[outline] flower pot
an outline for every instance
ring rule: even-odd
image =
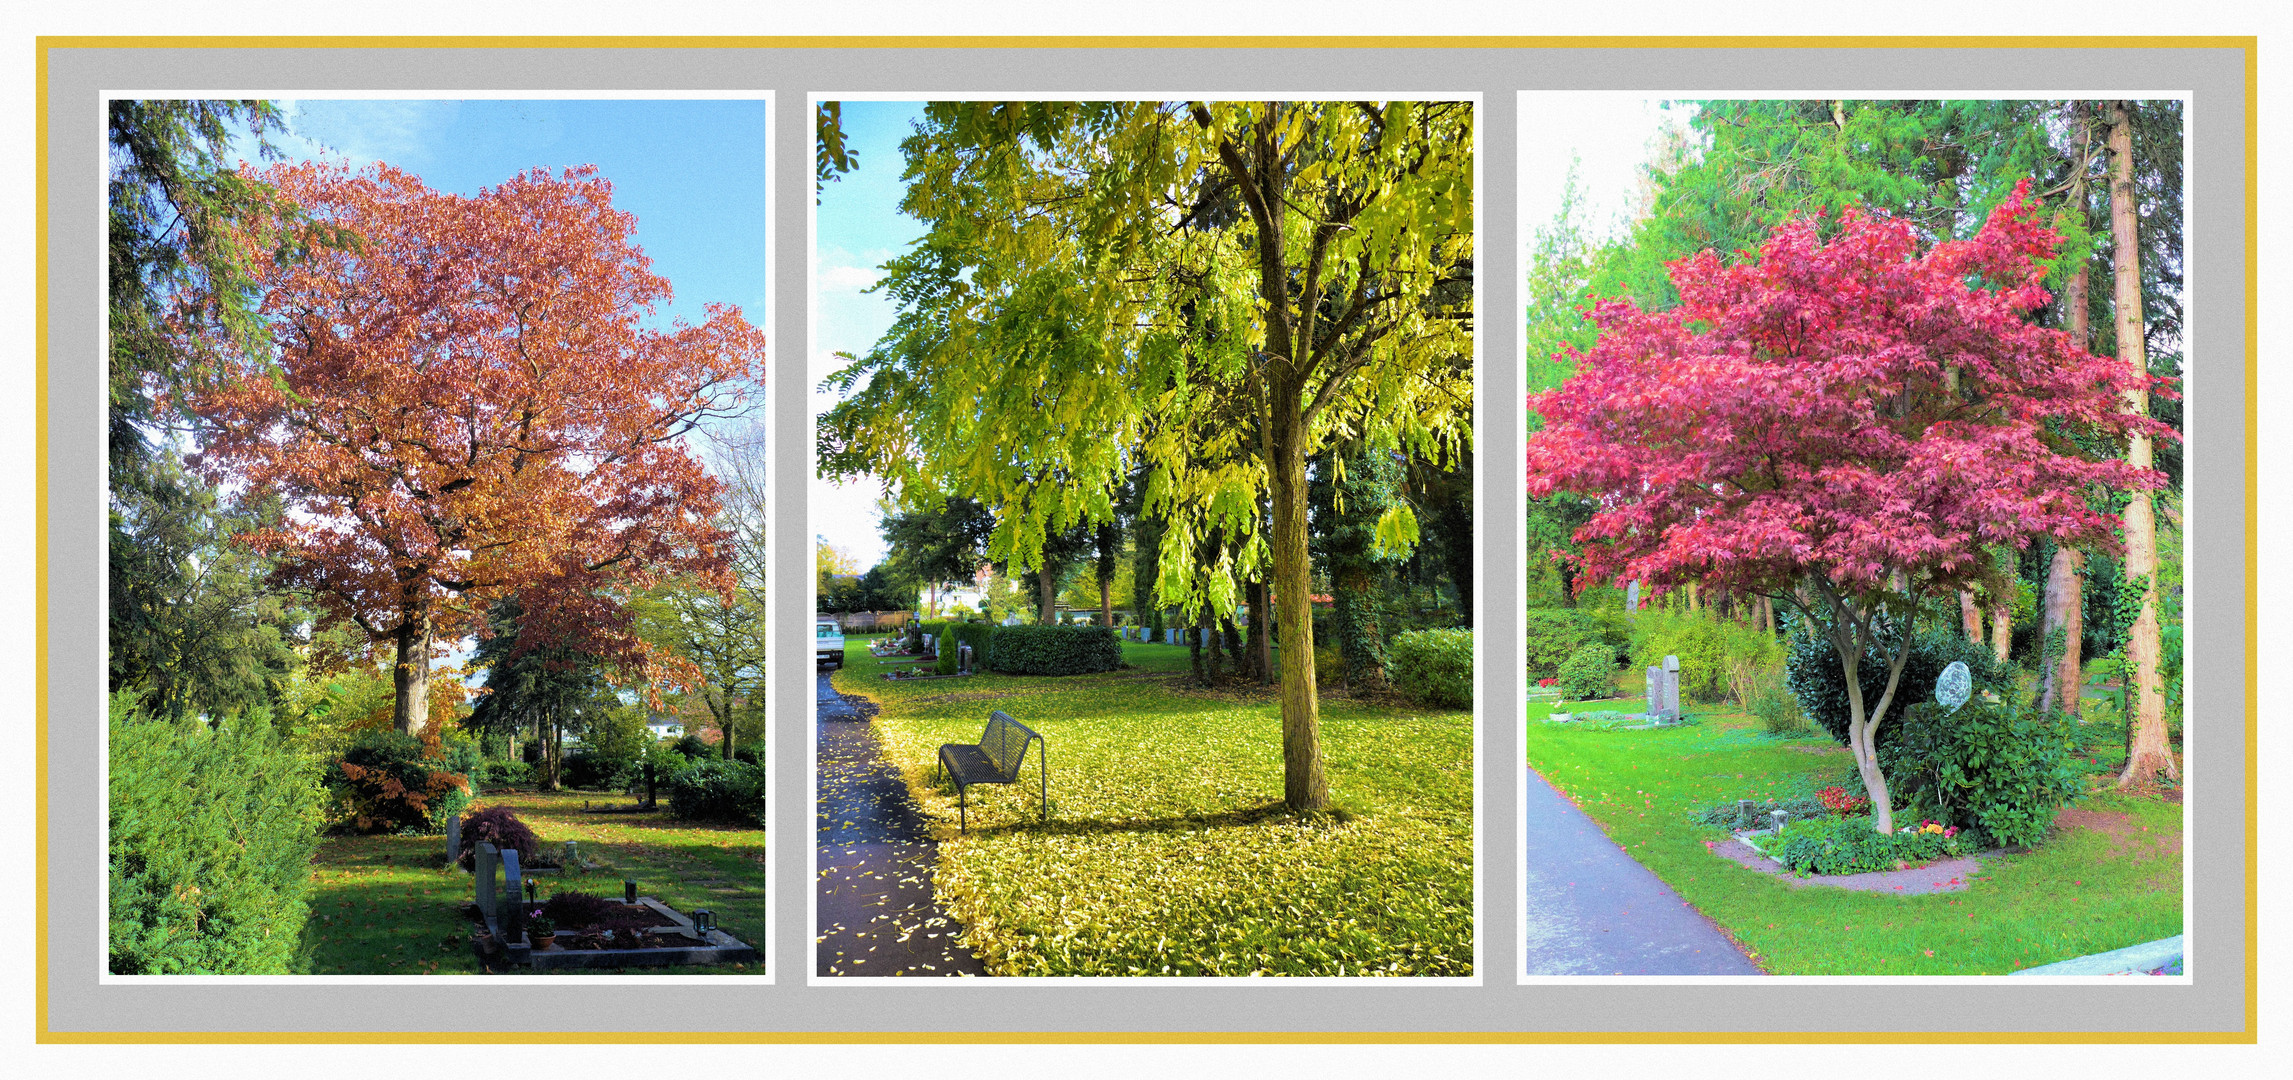
[[[555,948],[556,933],[540,934],[531,935],[532,946],[536,949],[546,950]]]

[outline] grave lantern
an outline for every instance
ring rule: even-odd
[[[1775,832],[1780,835],[1789,817],[1788,811],[1777,809],[1770,812]]]
[[[564,844],[564,866],[569,871],[579,865],[577,840],[566,840]]]
[[[624,886],[625,903],[633,905],[637,902],[637,881],[625,879]]]
[[[524,883],[524,888],[528,902],[535,900],[538,892],[538,879],[528,877]]]
[[[705,933],[716,930],[716,920],[714,912],[709,909],[695,909],[692,913],[695,928]]]

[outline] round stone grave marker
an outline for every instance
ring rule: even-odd
[[[1935,700],[1954,713],[1971,697],[1971,672],[1963,661],[1954,661],[1945,668],[1938,678],[1935,687]]]

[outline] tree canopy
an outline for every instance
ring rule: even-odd
[[[2042,223],[2020,185],[1971,240],[1938,242],[1923,254],[1909,222],[1849,210],[1827,241],[1815,215],[1780,225],[1752,261],[1727,264],[1708,251],[1670,267],[1681,306],[1659,314],[1616,299],[1595,307],[1601,337],[1564,386],[1529,400],[1548,425],[1527,443],[1531,495],[1575,490],[1598,500],[1595,514],[1576,534],[1589,581],[1641,580],[1665,588],[1697,583],[1796,602],[1800,584],[1835,642],[1850,683],[1851,741],[1884,830],[1890,821],[1885,787],[1871,752],[1905,654],[1896,652],[1886,694],[1869,709],[1855,688],[1857,661],[1880,636],[1905,648],[1920,601],[1995,577],[1985,544],[2021,545],[2037,534],[2065,543],[2111,544],[2116,520],[2087,504],[2088,487],[2149,488],[2163,481],[2155,471],[2084,454],[2060,432],[2079,428],[2117,440],[2135,431],[2168,432],[2161,423],[2125,412],[2124,392],[2150,379],[2023,318],[2050,298],[2041,284],[2060,237]]]
[[[523,606],[520,642],[550,643],[640,666],[651,659],[621,600],[671,572],[729,587],[724,533],[715,521],[718,488],[681,440],[707,417],[736,409],[762,371],[764,336],[729,305],[710,305],[705,323],[650,330],[644,319],[670,292],[633,242],[634,216],[612,209],[611,185],[586,168],[525,173],[469,198],[432,191],[415,176],[382,164],[358,172],[316,163],[275,167],[262,175],[279,192],[274,215],[238,233],[272,330],[269,350],[222,342],[225,378],[189,398],[212,432],[201,453],[206,471],[284,498],[290,515],[250,537],[255,548],[281,556],[284,579],[309,589],[327,614],[399,647],[398,727],[420,729],[431,643],[479,627],[485,604],[515,593]],[[280,260],[271,235],[322,228],[354,236],[355,243]]]

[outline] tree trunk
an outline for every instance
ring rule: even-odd
[[[1272,421],[1268,433],[1271,498],[1271,542],[1279,624],[1282,674],[1279,686],[1283,731],[1285,805],[1293,811],[1326,810],[1330,799],[1318,734],[1318,697],[1314,670],[1304,442],[1307,438],[1302,407],[1303,388],[1292,375],[1289,358],[1280,356],[1268,362]]]
[[[1047,559],[1037,570],[1039,585],[1039,622],[1043,625],[1056,625],[1056,591],[1058,575]]]
[[[2146,783],[2156,778],[2179,780],[2179,772],[2167,740],[2162,679],[2154,499],[2150,490],[2135,490],[2124,513],[2125,578],[2141,584],[2141,600],[2125,647],[2133,697],[2127,764],[2117,783],[2122,786]],[[2119,360],[2147,376],[2132,156],[2130,102],[2112,101],[2107,107],[2116,334]],[[2153,445],[2146,433],[2131,436],[2126,459],[2139,469],[2153,466]],[[2148,416],[2147,380],[2127,395],[2127,410],[2137,416]]]
[[[1110,589],[1111,575],[1102,572],[1098,578],[1098,588],[1100,600],[1100,625],[1106,627],[1113,627]]]
[[[726,686],[720,691],[721,708],[718,701],[711,701],[712,711],[716,716],[720,729],[722,758],[728,762],[735,758],[735,737],[733,729],[733,720],[732,687]]]
[[[2012,617],[2012,604],[2004,600],[1995,600],[1991,610],[1992,639],[1991,644],[1995,659],[2002,664],[2007,662],[2011,651]]]
[[[2079,716],[2079,691],[2082,670],[2079,660],[2082,643],[2082,585],[2079,572],[2083,559],[2075,549],[2058,546],[2051,562],[2046,592],[2046,607],[2041,629],[2041,650],[2049,647],[2060,633],[2062,652],[2043,673],[2042,710],[2058,710],[2071,717]]]
[[[1959,594],[1962,624],[1969,643],[1979,645],[1984,642],[1983,621],[1980,609],[1971,590],[1961,590]]]
[[[394,692],[393,719],[394,729],[403,734],[419,735],[427,728],[429,701],[428,694],[431,641],[431,619],[428,610],[404,618],[396,634],[397,655],[393,675]]]

